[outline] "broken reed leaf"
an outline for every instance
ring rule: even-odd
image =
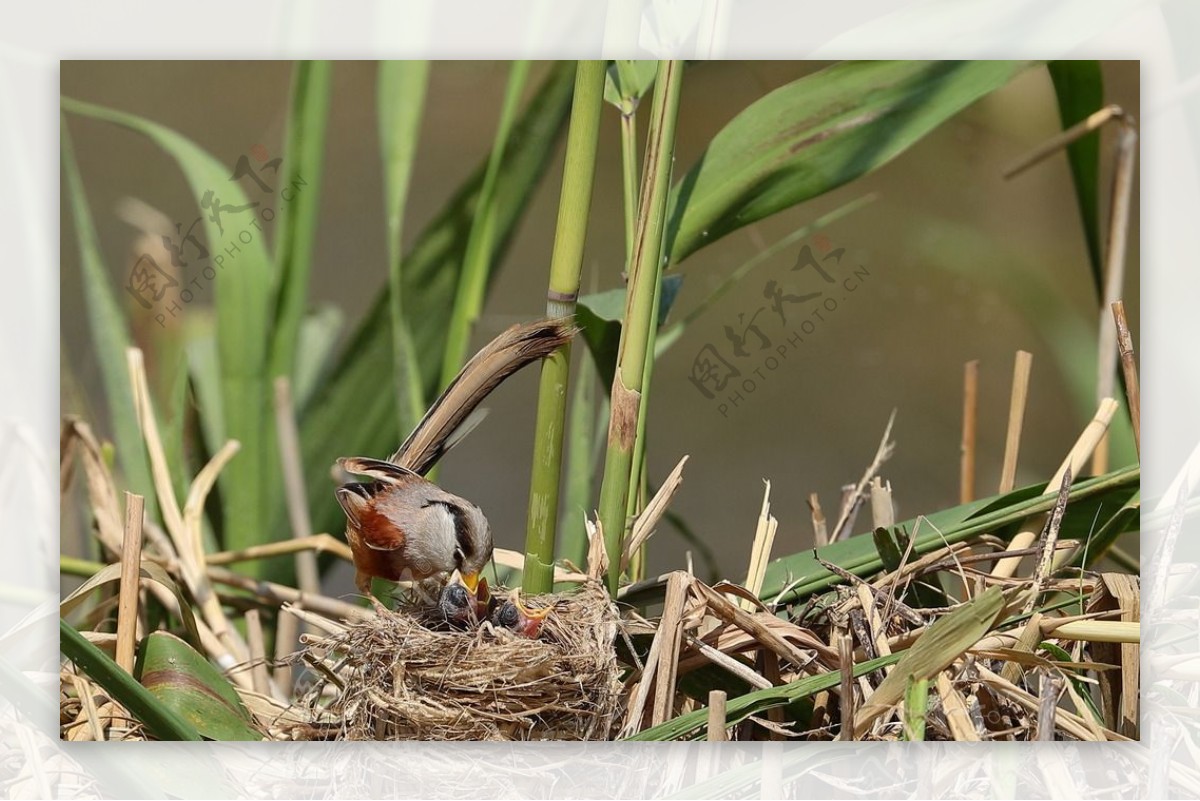
[[[193,611],[181,589],[161,565],[142,559],[140,567],[140,577],[158,582],[171,591],[178,601],[181,620],[192,643],[198,644],[200,640]],[[60,616],[65,616],[85,601],[92,590],[102,585],[120,580],[121,563],[112,563],[98,571],[60,602]]]
[[[934,678],[989,631],[1004,608],[1004,597],[999,587],[993,587],[974,599],[961,605],[936,621],[923,633],[858,711],[855,720],[855,736],[860,737],[877,717],[887,712],[900,700],[910,680],[916,681]]]
[[[733,726],[751,716],[775,707],[789,704],[838,686],[841,680],[841,671],[833,671],[813,676],[809,676],[788,684],[752,692],[730,699],[727,704],[726,726]],[[692,738],[703,732],[707,719],[707,710],[702,708],[667,721],[659,726],[646,729],[625,739],[632,741],[668,741]],[[853,665],[853,674],[856,678],[897,663],[903,654],[898,653]]]
[[[65,621],[60,618],[60,648],[63,654],[75,664],[77,669],[104,688],[111,698],[119,703],[147,727],[154,736],[161,740],[201,741],[203,737],[195,727],[161,702],[114,661]]]
[[[231,684],[207,659],[182,640],[167,632],[155,631],[142,641],[136,673],[144,686],[166,708],[185,720],[207,739],[218,741],[261,741],[264,735],[253,727],[251,716]]]

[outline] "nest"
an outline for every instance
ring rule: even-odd
[[[591,581],[572,594],[534,596],[530,605],[554,607],[535,640],[484,623],[477,629],[465,631],[446,630],[430,607],[411,603],[313,641],[298,655],[319,677],[300,702],[310,722],[293,728],[289,735],[297,739],[395,740],[609,740],[621,708],[622,688],[614,645],[619,626],[616,608],[603,586]]]

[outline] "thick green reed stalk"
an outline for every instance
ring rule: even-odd
[[[577,70],[547,298],[547,315],[551,317],[569,317],[574,315],[580,283],[587,224],[591,201],[605,77],[605,61],[586,61],[579,64]],[[540,378],[535,439],[528,512],[523,587],[528,593],[545,593],[552,589],[563,441],[571,351],[569,342],[543,361]]]
[[[674,144],[682,74],[682,61],[661,61],[656,80],[633,252],[630,262],[627,297],[616,370],[612,387],[608,441],[600,501],[600,514],[609,561],[608,589],[615,594],[621,571],[621,554],[642,391],[653,354],[648,349],[657,311],[655,303],[662,272],[662,244],[674,151]]]

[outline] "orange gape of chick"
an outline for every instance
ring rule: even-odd
[[[335,494],[347,517],[347,539],[353,555],[358,589],[369,597],[372,576],[392,581],[425,579],[443,573],[458,571],[467,587],[475,593],[481,569],[491,558],[494,543],[488,521],[479,507],[423,478],[424,474],[482,418],[471,414],[499,383],[525,365],[548,355],[570,340],[575,331],[568,320],[540,320],[507,329],[474,356],[439,397],[401,447],[387,461],[362,457],[340,458],[337,463],[349,473],[371,479],[365,482],[344,484]]]

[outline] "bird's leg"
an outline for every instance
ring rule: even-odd
[[[375,597],[371,590],[372,578],[369,574],[357,570],[355,578],[355,584],[360,593],[368,599],[372,606],[377,616],[383,617],[386,610],[387,612],[387,607]]]
[[[367,596],[375,612],[376,616],[380,617],[384,617],[389,610],[386,605],[381,602],[372,594],[368,593]]]

